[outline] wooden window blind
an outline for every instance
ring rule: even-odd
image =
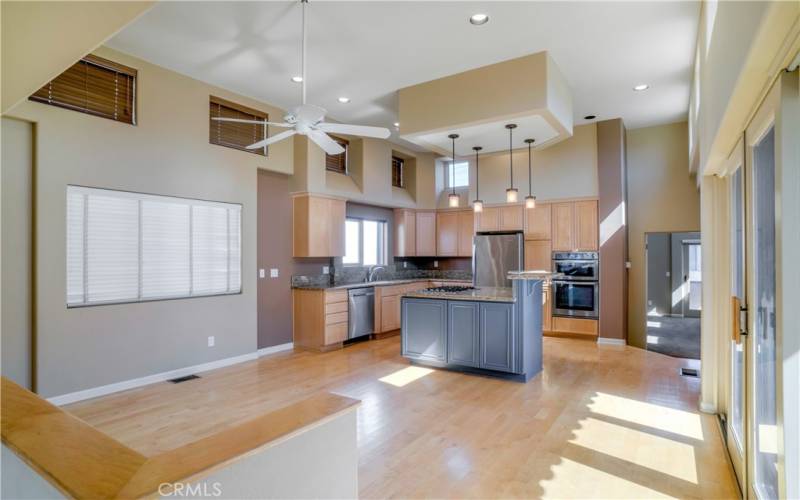
[[[210,96],[209,135],[209,143],[215,144],[265,156],[268,154],[268,147],[257,149],[246,149],[246,147],[267,137],[268,131],[266,125],[216,121],[211,118],[218,117],[252,120],[268,120],[268,114],[215,96]]]
[[[404,159],[392,155],[391,163],[392,175],[392,185],[400,188],[404,187],[404,177],[403,179],[404,171]]]
[[[31,100],[130,124],[136,124],[135,103],[137,70],[93,55],[88,55],[30,96]]]
[[[344,174],[347,174],[349,146],[349,142],[345,139],[334,136],[331,136],[332,139],[342,146],[345,150],[344,152],[337,155],[330,155],[326,154],[326,170]]]

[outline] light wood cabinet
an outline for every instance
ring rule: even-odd
[[[461,257],[472,257],[472,250],[474,231],[474,215],[472,210],[464,210],[458,212],[458,250],[457,255]]]
[[[543,288],[542,299],[543,303],[542,310],[542,331],[552,331],[552,310],[551,289],[549,284],[544,284]]]
[[[552,249],[550,240],[528,240],[524,242],[524,264],[525,270],[540,270],[551,271],[551,257]]]
[[[498,231],[500,226],[500,211],[499,207],[484,207],[482,212],[475,214],[475,228],[476,232]]]
[[[416,256],[436,256],[436,245],[437,241],[436,234],[436,212],[432,211],[418,211],[416,214]]]
[[[457,256],[459,249],[459,212],[451,211],[453,212],[438,212],[436,218],[436,256]]]
[[[347,339],[348,327],[348,315],[347,292],[343,290],[316,290],[294,289],[292,294],[293,300],[293,342],[296,347],[323,351],[341,347],[343,341]]]
[[[394,213],[395,225],[395,256],[400,257],[411,257],[416,255],[416,214],[414,210],[404,209],[396,209]]]
[[[345,234],[346,204],[344,200],[313,195],[298,195],[293,198],[293,257],[322,257],[343,256],[345,252]]]
[[[598,334],[598,321],[594,319],[570,318],[557,316],[552,318],[552,330],[556,332],[590,336],[596,337]]]
[[[575,202],[574,207],[575,229],[575,244],[576,250],[583,251],[594,251],[598,250],[598,207],[597,202],[592,200]]]
[[[552,204],[552,249],[555,251],[572,251],[574,239],[573,232],[573,204],[570,202],[556,203]]]
[[[524,223],[524,206],[520,205],[511,205],[499,207],[499,231],[522,231]]]
[[[552,208],[550,203],[537,203],[535,208],[531,209],[525,209],[525,218],[524,233],[525,239],[532,240],[551,240],[551,218]]]
[[[598,223],[597,202],[593,200],[557,203],[552,204],[552,246],[554,251],[598,251]]]
[[[400,295],[393,295],[389,296],[385,296],[381,298],[381,332],[385,332],[401,328],[400,327]]]

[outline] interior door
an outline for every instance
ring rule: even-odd
[[[700,317],[701,309],[702,282],[701,279],[701,246],[699,241],[689,241],[683,241],[681,246],[682,252],[682,265],[683,285],[686,291],[682,301],[682,312],[685,317]]]

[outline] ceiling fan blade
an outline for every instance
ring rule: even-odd
[[[309,130],[308,137],[325,151],[328,155],[335,155],[343,153],[345,151],[343,147],[327,135],[326,133],[319,130]]]
[[[316,128],[321,131],[339,133],[358,136],[386,139],[390,136],[390,132],[387,128],[381,127],[354,125],[324,122],[317,125]]]
[[[296,134],[296,132],[293,128],[292,130],[288,130],[275,135],[263,140],[257,142],[246,147],[246,149],[259,149],[264,147],[268,145],[282,140]]]
[[[252,124],[267,125],[285,128],[290,128],[294,126],[286,123],[270,122],[259,120],[252,120],[231,118],[217,117],[212,117],[212,120],[217,121],[226,122],[245,123]]]

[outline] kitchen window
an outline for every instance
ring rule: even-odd
[[[253,149],[247,149],[246,147],[266,138],[268,133],[268,126],[261,124],[215,121],[215,117],[240,119],[245,120],[268,120],[268,113],[257,110],[210,95],[209,102],[209,143],[223,146],[263,156],[268,156],[268,147]]]
[[[30,96],[30,100],[130,124],[136,124],[136,92],[137,70],[93,55],[88,55],[82,59]]]
[[[457,163],[450,162],[447,165],[446,173],[447,172],[446,184],[448,188],[457,187],[465,187],[469,185],[469,162],[455,162]]]
[[[69,307],[241,293],[241,205],[75,186],[68,186],[66,224],[67,281],[66,300]]]
[[[394,187],[403,188],[404,186],[404,159],[392,155],[391,163],[392,175],[392,184]]]
[[[344,148],[344,152],[337,155],[332,155],[326,154],[326,170],[347,175],[348,168],[349,141],[332,135],[330,137],[341,146]]]
[[[387,223],[382,221],[348,218],[346,222],[346,253],[343,259],[343,264],[347,266],[360,266],[387,265]]]

